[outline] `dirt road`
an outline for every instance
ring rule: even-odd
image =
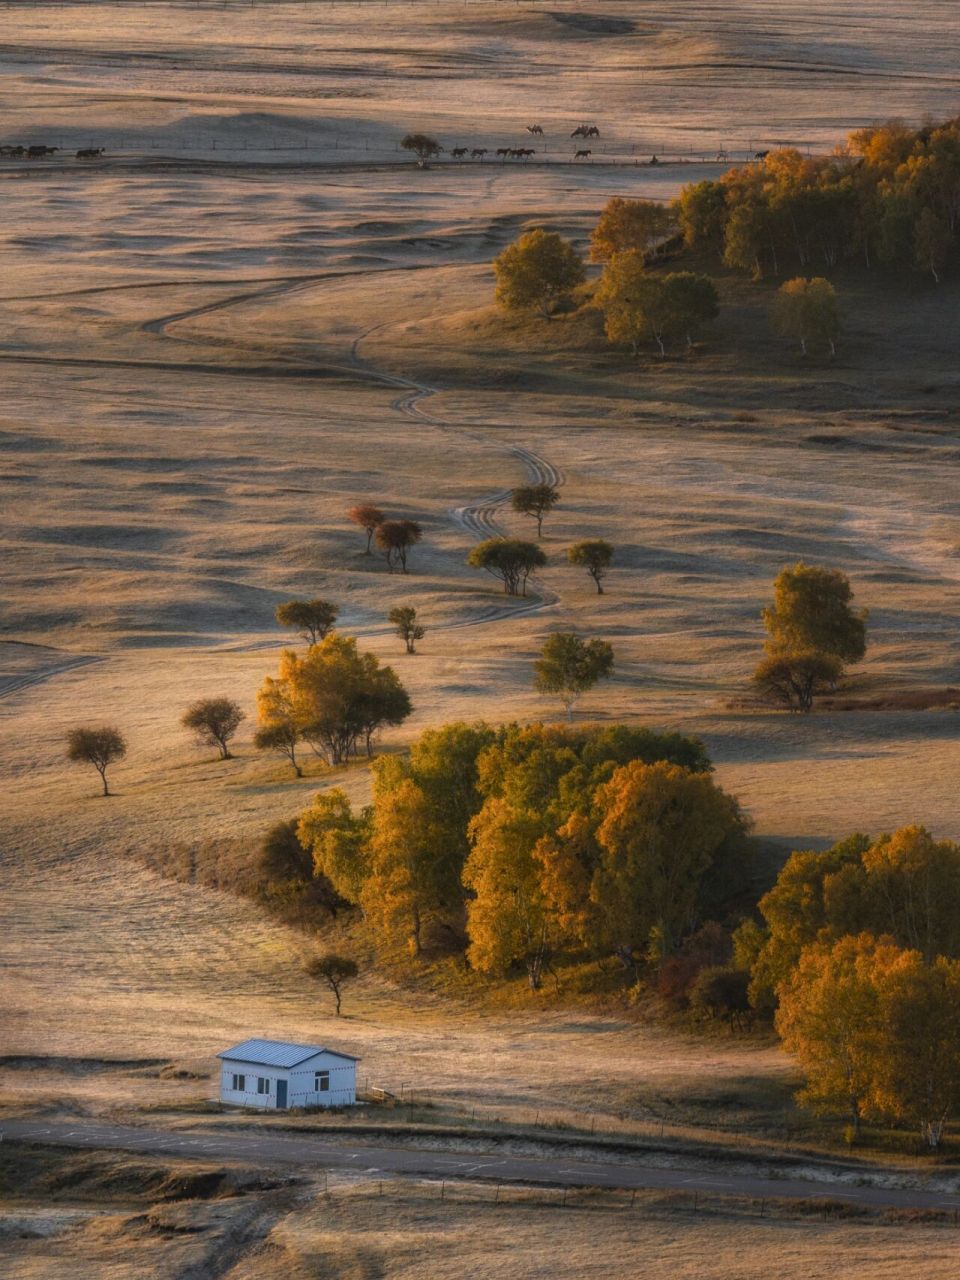
[[[712,1170],[656,1167],[635,1161],[597,1162],[564,1158],[540,1159],[510,1155],[448,1152],[342,1143],[323,1138],[264,1131],[232,1132],[198,1129],[170,1131],[97,1122],[49,1122],[23,1119],[4,1122],[3,1138],[73,1147],[149,1152],[176,1156],[241,1160],[255,1166],[298,1165],[370,1175],[402,1175],[449,1179],[489,1180],[537,1185],[672,1190],[747,1197],[754,1199],[839,1199],[870,1208],[933,1209],[960,1210],[960,1193],[919,1187],[891,1187],[816,1179],[814,1168],[809,1179],[772,1177],[728,1172],[720,1166]]]

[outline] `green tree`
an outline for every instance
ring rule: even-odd
[[[193,733],[198,743],[218,747],[220,760],[231,759],[229,744],[246,715],[236,701],[223,697],[198,700],[189,706],[181,715],[181,724]]]
[[[71,762],[91,764],[95,767],[101,778],[104,797],[110,795],[107,777],[107,769],[112,763],[125,757],[127,752],[127,744],[120,730],[112,726],[99,726],[97,727],[78,727],[69,731],[67,737],[67,757]]]
[[[366,545],[365,554],[370,556],[372,540],[377,528],[387,520],[384,512],[375,506],[368,504],[361,504],[351,508],[347,513],[349,519],[363,529],[366,535]]]
[[[404,136],[400,143],[400,147],[415,154],[420,168],[426,168],[429,160],[439,155],[442,149],[438,141],[431,136],[420,132],[415,132]]]
[[[835,688],[843,673],[843,664],[836,655],[807,650],[801,652],[767,655],[758,665],[753,674],[752,681],[762,698],[793,712],[807,713],[812,710],[815,698],[822,693]]]
[[[426,629],[417,622],[416,610],[411,606],[398,606],[391,609],[387,619],[394,627],[397,635],[404,642],[407,654],[415,653],[415,643],[424,637]]]
[[[606,577],[613,559],[614,549],[610,543],[601,539],[580,541],[569,548],[566,555],[570,564],[585,568],[595,583],[598,594],[603,594],[602,579]]]
[[[548,319],[562,300],[585,280],[585,271],[583,263],[572,246],[556,233],[537,229],[526,233],[494,259],[497,301],[508,310],[535,310]]]
[[[550,635],[544,643],[540,658],[534,663],[535,687],[539,692],[558,696],[564,706],[568,720],[572,718],[573,707],[578,698],[602,679],[609,679],[613,673],[614,659],[612,646],[607,642],[595,639],[583,642],[575,633],[557,632]]]
[[[292,600],[279,604],[276,609],[276,620],[280,626],[297,630],[309,645],[314,645],[326,637],[333,628],[339,614],[339,608],[331,602],[318,598],[310,600]]]
[[[529,576],[547,563],[546,554],[535,544],[513,539],[493,538],[478,544],[471,549],[466,562],[469,566],[481,569],[502,580],[505,593],[512,596],[525,595]]]
[[[865,656],[867,610],[856,610],[852,607],[853,591],[847,576],[840,571],[798,562],[793,568],[784,568],[774,581],[774,603],[763,610],[762,617],[768,633],[767,649],[772,654],[791,654],[809,651],[836,656],[843,663],[857,663]]]
[[[383,522],[377,526],[374,536],[378,546],[384,554],[390,571],[398,567],[405,575],[408,571],[408,557],[410,548],[418,543],[422,537],[422,528],[418,523],[410,520],[392,520]]]
[[[333,788],[316,795],[312,803],[301,815],[297,828],[297,839],[311,853],[315,875],[323,875],[342,898],[355,904],[360,904],[365,884],[370,872],[370,853],[369,846],[372,810],[365,810],[355,816],[348,798],[341,788]]]
[[[560,495],[557,489],[545,483],[514,488],[511,495],[512,509],[517,513],[530,516],[536,520],[538,538],[542,538],[542,525],[544,517],[553,510],[560,500]]]
[[[953,247],[953,235],[948,223],[928,207],[921,211],[915,227],[915,253],[917,266],[922,270],[930,272],[936,283],[940,283],[941,275],[946,266]]]
[[[310,959],[305,967],[308,975],[325,983],[334,996],[336,1016],[340,1016],[343,989],[347,983],[355,979],[359,973],[359,966],[353,959],[333,953],[327,953]]]
[[[796,278],[785,283],[778,292],[776,314],[777,324],[782,332],[800,342],[802,354],[807,356],[809,344],[827,345],[831,355],[836,355],[836,345],[841,329],[839,305],[835,289],[826,279],[819,277],[811,279]]]
[[[719,295],[712,281],[706,275],[690,272],[669,273],[663,280],[663,285],[667,314],[666,329],[685,338],[688,347],[693,345],[694,338],[708,322],[716,318],[719,313]]]

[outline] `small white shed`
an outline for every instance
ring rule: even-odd
[[[357,1058],[322,1047],[258,1039],[252,1039],[216,1054],[221,1063],[220,1099],[224,1104],[271,1109],[284,1109],[291,1107],[342,1106],[355,1104]]]

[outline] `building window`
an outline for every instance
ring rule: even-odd
[[[245,1092],[245,1075],[236,1073],[232,1075],[232,1090],[234,1091]]]
[[[330,1078],[329,1071],[315,1072],[315,1092],[325,1092],[329,1091],[330,1085]]]
[[[271,1082],[269,1078],[259,1077],[257,1081],[257,1092],[262,1095],[269,1094]]]

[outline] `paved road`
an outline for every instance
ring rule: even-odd
[[[48,1122],[24,1119],[4,1121],[2,1128],[4,1138],[77,1147],[159,1153],[180,1157],[232,1159],[257,1167],[288,1164],[371,1175],[399,1175],[492,1180],[558,1186],[672,1190],[744,1196],[756,1199],[829,1197],[873,1207],[960,1209],[960,1195],[918,1188],[891,1188],[789,1178],[771,1178],[714,1170],[666,1168],[635,1162],[600,1163],[556,1157],[550,1159],[434,1151],[402,1147],[356,1146],[317,1136],[246,1130],[242,1132],[211,1129],[163,1130],[96,1122]]]

